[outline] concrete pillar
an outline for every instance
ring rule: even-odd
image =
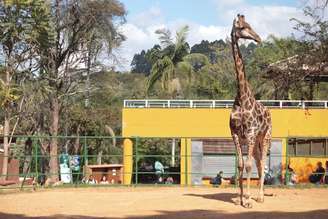
[[[191,185],[191,139],[189,138],[182,138],[181,141],[180,153],[181,157],[180,164],[180,174],[181,172],[180,183],[182,185]]]
[[[132,143],[131,139],[124,139],[123,146],[123,184],[126,185],[130,185],[131,183],[133,167],[133,141]]]

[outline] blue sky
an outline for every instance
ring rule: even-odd
[[[166,28],[174,32],[180,27],[184,25],[189,25],[189,32],[187,40],[191,46],[204,40],[212,41],[218,39],[226,39],[229,35],[231,28],[231,24],[235,16],[239,13],[246,15],[246,19],[257,33],[265,40],[268,36],[272,34],[278,37],[290,36],[293,32],[293,24],[290,20],[291,18],[306,19],[303,14],[302,10],[305,4],[314,0],[276,0],[274,1],[264,0],[184,0],[120,0],[125,6],[128,13],[127,18],[127,22],[121,28],[121,32],[128,38],[119,49],[117,53],[120,59],[119,70],[129,70],[131,61],[135,53],[151,48],[154,44],[159,43],[158,36],[154,33],[158,29]]]
[[[188,20],[199,23],[205,25],[210,25],[214,23],[219,24],[223,21],[220,21],[217,11],[215,9],[221,1],[209,0],[122,0],[127,9],[128,13],[128,19],[132,18],[138,14],[143,12],[152,7],[157,7],[161,9],[164,15],[168,21],[181,20]],[[277,0],[273,1],[267,0],[251,0],[246,2],[251,5],[264,6],[281,6],[300,7],[300,1],[292,0]],[[223,1],[225,5],[227,1]],[[231,1],[233,2],[237,2],[238,5],[238,1]]]

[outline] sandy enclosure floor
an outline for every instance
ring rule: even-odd
[[[40,190],[30,193],[29,192],[6,194],[0,194],[0,218],[12,219],[15,218],[74,218],[78,219],[105,218],[200,218],[296,218],[328,218],[328,188],[297,189],[266,189],[265,194],[273,193],[276,196],[266,196],[263,204],[253,202],[253,209],[247,209],[233,204],[232,199],[236,197],[237,189],[229,188],[224,189],[217,188],[151,187],[143,188],[79,188]],[[252,190],[252,194],[256,194],[257,190]]]

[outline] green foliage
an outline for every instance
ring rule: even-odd
[[[211,64],[217,63],[218,61],[217,51],[225,48],[228,45],[222,40],[216,40],[212,42],[210,42],[206,40],[202,40],[200,44],[195,44],[195,45],[191,47],[191,49],[190,53],[199,53],[205,55],[209,60]],[[228,46],[230,46],[229,44]]]
[[[234,73],[228,70],[230,69],[223,66],[225,65],[212,64],[214,65],[209,65],[202,68],[195,78],[194,82],[192,85],[193,92],[196,94],[194,98],[203,99],[233,99],[236,91],[235,87],[235,80]],[[231,63],[225,63],[228,64],[233,64]],[[233,70],[232,68],[229,70]]]
[[[22,94],[20,87],[14,84],[13,85],[9,85],[7,86],[5,82],[1,79],[0,80],[0,106],[4,108],[10,107],[13,104],[21,97],[21,92]]]
[[[149,76],[151,68],[151,64],[149,60],[146,57],[146,53],[143,49],[140,54],[135,54],[131,63],[131,73],[142,73]]]
[[[156,44],[157,45],[154,45],[150,50],[149,49],[145,55],[146,58],[151,64],[152,65],[159,59],[162,57],[162,50],[161,46]]]
[[[261,67],[281,60],[290,57],[294,56],[297,52],[298,49],[301,45],[301,43],[296,40],[297,39],[291,37],[287,38],[278,38],[272,35],[268,38],[268,40],[262,43],[255,51],[252,57],[251,63],[252,62],[257,62],[253,64],[255,64]]]
[[[172,40],[170,31],[165,29],[157,30],[156,33],[159,34],[159,38],[164,48],[161,50],[157,47],[150,53],[149,58],[152,64],[151,73],[147,82],[146,91],[148,94],[154,86],[157,81],[161,80],[161,87],[163,91],[169,90],[170,96],[175,96],[174,92],[175,93],[179,86],[179,81],[175,78],[177,77],[175,69],[178,63],[182,61],[185,56],[189,53],[189,46],[186,41],[188,30],[188,26],[185,26],[178,30],[176,34],[175,41]],[[178,83],[172,83],[174,79]]]
[[[163,91],[168,89],[168,84],[170,81],[174,76],[174,65],[171,59],[167,56],[166,56],[161,59],[157,60],[153,66],[152,65],[151,74],[149,79],[147,82],[146,91],[149,92],[149,91],[160,78]]]
[[[187,55],[183,58],[184,62],[186,62],[190,65],[191,65],[194,71],[198,71],[199,70],[204,66],[209,65],[209,61],[207,57],[203,54],[199,53],[192,53],[188,55]]]
[[[249,61],[246,67],[246,71],[248,72],[249,80],[252,85],[254,94],[256,98],[261,99],[288,99],[289,95],[289,90],[294,82],[292,80],[288,72],[280,72],[273,75],[267,74],[266,69],[269,65],[296,55],[299,50],[302,46],[302,44],[294,38],[278,38],[270,35],[269,39],[256,48]],[[294,81],[298,83],[298,81]]]
[[[32,59],[30,41],[34,40],[34,30],[37,25],[37,20],[34,16],[36,8],[38,8],[42,5],[41,1],[34,0],[32,1],[13,1],[10,5],[3,2],[0,3],[0,27],[1,31],[0,36],[0,49],[2,53],[3,65],[0,71],[0,106],[7,109],[13,105],[21,97],[22,91],[21,87],[18,84],[22,81],[16,80],[12,78],[21,79],[24,78],[16,76],[23,73],[19,71],[20,67],[26,65],[26,63]]]

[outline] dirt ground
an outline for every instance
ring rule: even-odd
[[[79,188],[53,189],[39,190],[35,192],[22,192],[6,194],[0,194],[0,218],[12,219],[15,218],[44,218],[48,219],[61,218],[89,219],[94,218],[144,218],[148,219],[153,218],[168,218],[172,219],[177,218],[234,218],[298,218],[328,218],[328,188],[294,189],[266,189],[265,193],[269,194],[273,192],[274,196],[266,196],[263,204],[253,202],[253,209],[248,209],[235,205],[231,200],[236,197],[237,189],[231,188],[226,188],[158,187],[142,187],[130,188]],[[256,194],[257,190],[252,190],[252,194]]]

